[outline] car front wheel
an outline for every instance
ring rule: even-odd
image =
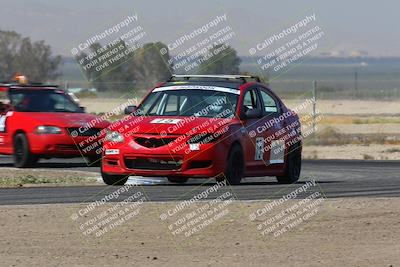
[[[240,146],[235,144],[232,148],[228,157],[228,161],[227,166],[225,173],[226,180],[227,180],[230,185],[236,185],[240,184],[242,177],[243,179],[244,171],[244,159],[242,150]]]
[[[14,152],[13,154],[14,166],[18,168],[23,168],[30,167],[34,166],[37,161],[38,161],[38,157],[35,155],[31,153],[29,146],[29,142],[25,134],[21,133],[19,133],[14,137],[13,142],[13,146]]]
[[[181,184],[185,184],[188,180],[188,178],[184,177],[167,177],[168,181],[172,183]]]
[[[112,175],[105,173],[101,170],[101,175],[103,180],[105,184],[110,185],[124,185],[127,181],[129,177],[130,176],[122,175]]]

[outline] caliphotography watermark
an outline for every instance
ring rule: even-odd
[[[132,57],[137,50],[142,47],[146,42],[148,35],[140,21],[140,17],[137,13],[133,12],[114,24],[110,25],[88,37],[87,39],[79,43],[71,49],[71,53],[85,73],[93,77],[97,77],[106,71],[112,70],[112,69],[121,64],[130,57]]]
[[[106,195],[99,200],[89,203],[75,212],[70,217],[74,222],[78,224],[78,227],[82,235],[86,237],[94,237],[98,238],[137,217],[140,213],[143,205],[146,200],[144,193],[138,189],[139,187],[128,184]]]
[[[249,221],[256,223],[256,229],[264,239],[277,238],[290,231],[295,231],[296,228],[310,220],[312,220],[318,213],[326,198],[320,189],[315,179],[311,179],[308,181],[304,182],[304,184],[287,193],[283,193],[280,198],[269,201],[262,207],[256,210],[249,215]]]
[[[223,54],[228,49],[231,42],[236,36],[236,34],[232,27],[228,22],[229,20],[227,14],[222,14],[214,17],[205,23],[190,30],[180,35],[167,44],[167,48],[161,48],[159,52],[163,55],[169,52],[172,56],[167,63],[172,66],[172,71],[175,73],[190,73],[196,71],[211,60]]]
[[[231,105],[227,95],[220,95],[222,96],[213,97],[215,100],[204,101],[204,104],[199,103],[196,107],[192,107],[190,112],[192,115],[184,118],[171,125],[165,130],[161,132],[161,136],[167,136],[183,129],[189,129],[184,131],[185,132],[167,145],[172,153],[183,151],[186,155],[196,151],[203,150],[202,147],[215,142],[223,136],[229,129],[229,125],[234,115],[235,107]],[[202,122],[194,127],[191,126],[192,122],[199,118],[205,118]]]
[[[103,145],[106,141],[110,141],[111,145],[117,145],[120,143],[110,140],[110,133],[117,131],[127,137],[140,130],[140,123],[143,119],[143,116],[139,116],[140,110],[135,111],[131,114],[127,114],[110,124],[109,121],[114,120],[114,118],[119,117],[123,114],[126,108],[137,104],[139,100],[135,96],[118,105],[103,114],[98,116],[87,122],[82,122],[81,126],[77,127],[73,127],[68,129],[70,135],[75,144],[74,149],[78,149],[82,156],[86,156],[93,159],[89,164],[94,164],[93,160],[100,160],[101,156],[105,149]],[[125,127],[121,127],[121,124],[126,125]]]
[[[264,155],[268,152],[270,153],[269,157],[271,162],[284,158],[285,152],[289,153],[290,148],[294,145],[301,142],[303,143],[317,134],[318,129],[318,123],[322,120],[324,116],[319,109],[310,109],[315,103],[314,97],[306,99],[292,109],[272,117],[248,132],[248,133],[251,138],[255,138],[256,154],[256,159],[264,159]]]
[[[226,190],[227,186],[226,180],[222,180],[210,186],[204,186],[205,188],[191,198],[187,200],[180,201],[171,207],[163,211],[159,216],[161,221],[166,224],[169,231],[175,237],[180,237],[189,238],[204,231],[213,224],[225,217],[230,212],[229,208],[232,202],[235,198],[234,194],[230,190]]]
[[[249,48],[249,54],[254,57],[255,57],[257,64],[262,71],[274,74],[287,70],[291,64],[300,62],[304,58],[313,54],[321,45],[325,33],[321,26],[317,22],[317,17],[315,13],[304,16],[292,25],[270,35],[262,41],[255,44]]]

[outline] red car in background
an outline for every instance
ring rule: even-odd
[[[299,179],[301,167],[301,128],[298,115],[288,109],[280,99],[265,85],[260,82],[259,77],[230,75],[175,75],[168,81],[157,86],[145,97],[138,107],[132,106],[126,109],[126,114],[131,114],[122,120],[114,123],[108,128],[104,143],[102,166],[102,176],[105,183],[111,185],[123,185],[130,175],[135,175],[152,177],[157,176],[167,177],[171,183],[184,183],[190,178],[203,178],[214,177],[219,181],[226,179],[229,184],[239,184],[242,178],[254,176],[276,176],[279,183],[293,183]]]
[[[64,158],[75,157],[86,157],[91,165],[101,158],[102,137],[103,131],[110,123],[106,121],[99,121],[97,117],[91,114],[87,114],[70,96],[56,86],[37,84],[24,84],[2,83],[0,87],[0,154],[13,155],[15,167],[31,167],[41,158],[47,158],[60,157]]]

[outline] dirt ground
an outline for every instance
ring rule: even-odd
[[[394,114],[400,112],[400,101],[395,101],[361,100],[318,100],[317,98],[317,103],[316,107],[320,110],[322,114],[332,114],[352,115],[354,114],[367,115],[374,114],[372,115]],[[287,106],[292,108],[297,106],[306,99],[288,100],[284,100],[284,102]]]
[[[177,204],[143,203],[139,213],[131,219],[98,237],[92,235],[86,236],[79,230],[81,217],[75,222],[72,215],[86,207],[82,204],[11,206],[0,206],[0,266],[189,266],[398,266],[400,259],[400,198],[362,198],[352,199],[344,199],[326,200],[321,203],[315,215],[281,235],[263,237],[257,227],[258,221],[249,221],[249,214],[266,205],[270,202],[233,202],[226,208],[230,211],[218,220],[189,237],[175,236],[169,230],[168,222],[160,220],[160,215]],[[113,204],[107,204],[96,208],[98,214]],[[198,203],[189,207],[194,210],[200,208]]]
[[[390,134],[394,135],[400,133],[400,123],[398,124],[333,124],[335,125],[329,124],[323,124],[319,125],[319,131],[323,131],[325,128],[329,127],[333,127],[339,132],[345,134]]]
[[[318,146],[304,145],[302,153],[304,159],[355,159],[378,160],[400,160],[400,145],[382,145],[378,144],[362,145],[354,145],[348,144],[350,145],[328,146]]]
[[[132,100],[131,101],[135,102],[134,99],[136,98],[132,98],[132,96],[125,96],[127,97],[115,98],[109,98],[105,99],[103,98],[84,98],[80,99],[80,105],[84,106],[86,108],[87,112],[96,113],[104,113],[109,112],[113,110],[115,110],[122,105],[126,104],[128,100],[128,97]]]

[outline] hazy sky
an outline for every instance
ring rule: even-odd
[[[323,29],[328,42],[319,52],[328,51],[338,51],[342,50],[346,52],[357,50],[365,51],[374,56],[400,56],[400,25],[399,20],[400,2],[387,0],[377,1],[353,1],[349,0],[325,1],[286,0],[274,1],[250,0],[241,1],[233,0],[211,0],[191,1],[177,0],[159,1],[149,0],[131,1],[123,0],[119,1],[51,0],[0,0],[0,29],[16,31],[35,40],[44,40],[53,47],[55,52],[64,55],[70,55],[71,48],[96,33],[120,21],[129,14],[136,13],[141,24],[145,29],[148,35],[148,40],[168,42],[184,33],[202,25],[217,15],[227,14],[229,23],[236,33],[236,37],[231,44],[238,50],[240,55],[249,55],[249,47],[264,39],[270,34],[282,29],[308,14],[315,13],[319,24]]]

